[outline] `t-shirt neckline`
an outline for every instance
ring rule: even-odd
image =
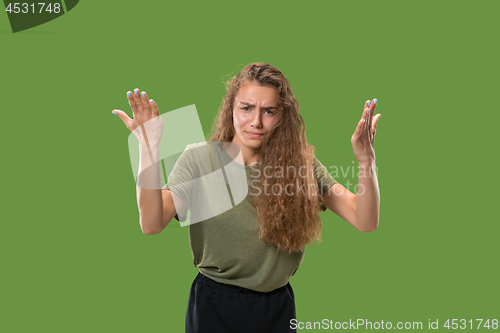
[[[233,161],[232,162],[239,167],[245,167],[245,169],[252,169],[259,166],[259,162],[257,165],[244,165],[237,162],[228,154],[225,148],[225,146],[223,143],[223,148],[220,150],[223,150],[223,156],[225,160],[229,162]]]

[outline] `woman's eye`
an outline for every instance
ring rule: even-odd
[[[272,111],[268,110],[264,112],[268,112],[269,115],[273,115],[274,113]]]
[[[248,111],[249,111],[249,108],[247,107],[242,107],[243,110]]]

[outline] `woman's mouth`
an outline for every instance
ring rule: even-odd
[[[259,133],[253,132],[246,132],[250,137],[257,138],[262,136],[264,135]]]

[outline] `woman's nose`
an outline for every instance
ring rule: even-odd
[[[261,118],[261,110],[258,108],[256,108],[254,116],[252,120],[252,125],[253,123],[254,127],[261,127],[262,123]]]

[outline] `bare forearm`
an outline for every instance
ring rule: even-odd
[[[162,220],[163,208],[161,182],[160,169],[159,148],[155,147],[148,147],[144,144],[140,144],[140,159],[137,183],[137,199],[140,216],[140,223],[142,231],[146,234],[154,234],[162,231]]]
[[[358,193],[356,196],[356,212],[358,225],[361,231],[375,231],[378,226],[379,218],[380,196],[375,162],[374,160],[366,163],[359,163],[358,184]]]

